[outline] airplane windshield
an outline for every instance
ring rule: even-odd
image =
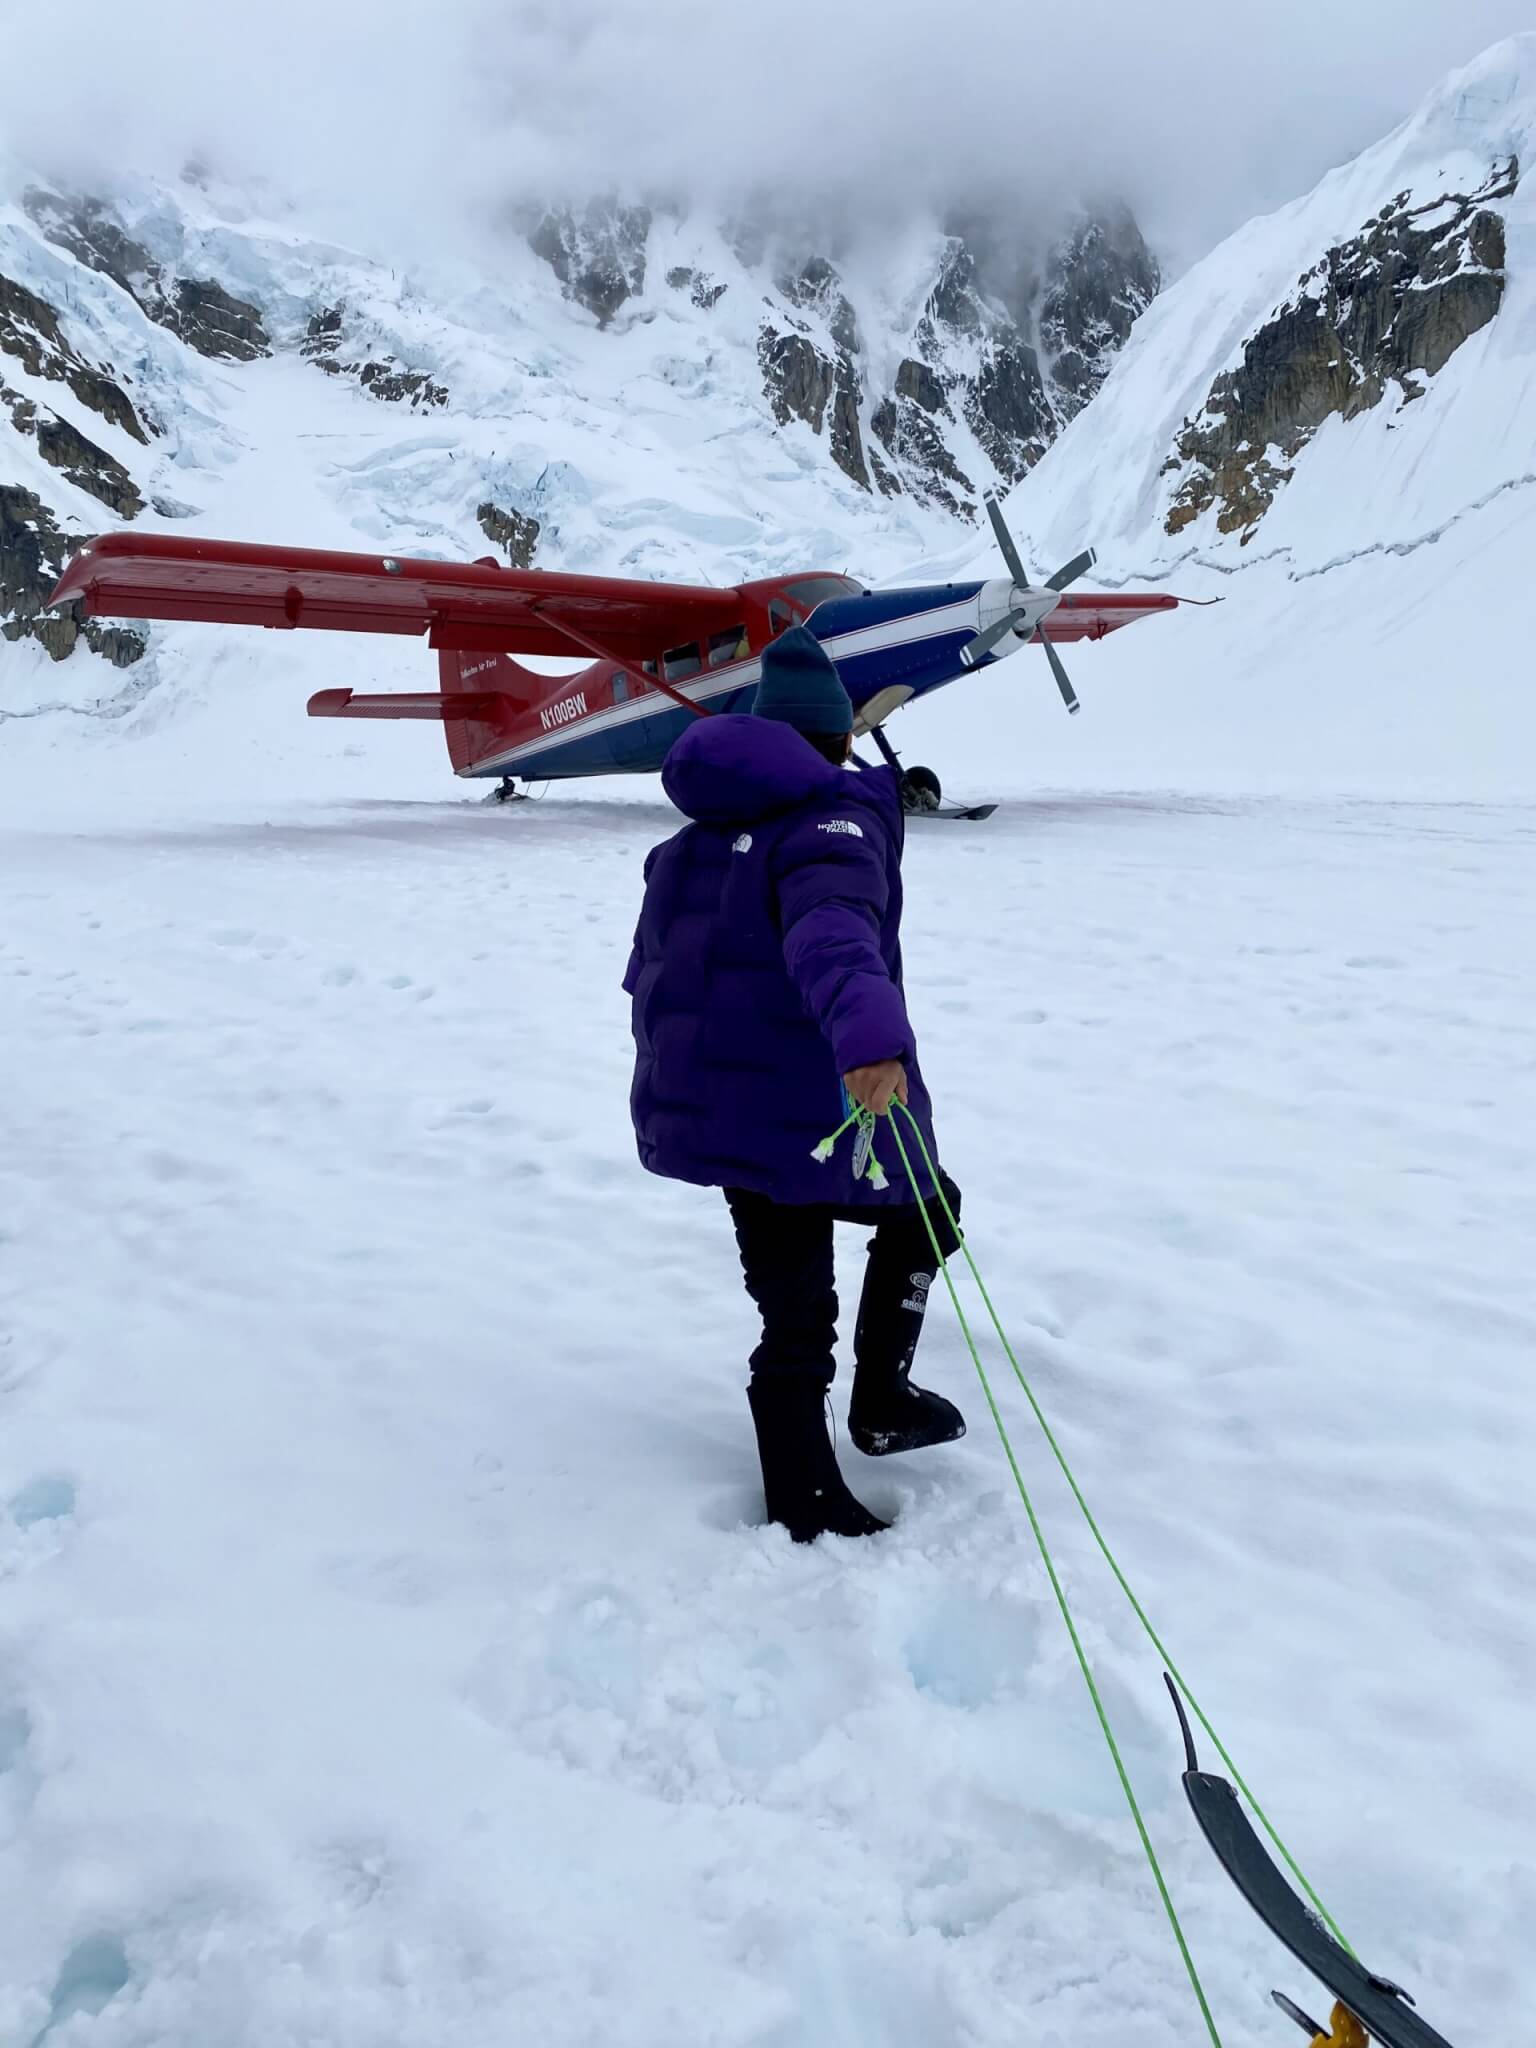
[[[854,579],[835,575],[818,575],[799,579],[784,586],[785,594],[797,603],[809,609],[826,600],[859,594],[861,587]]]

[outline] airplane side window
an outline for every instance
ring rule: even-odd
[[[627,700],[630,693],[630,688],[628,679],[624,674],[620,673],[614,676],[612,682],[613,702],[617,704]]]
[[[773,599],[769,605],[769,620],[771,636],[776,637],[799,622],[799,616],[796,611],[781,599]]]
[[[710,635],[708,643],[708,666],[714,668],[745,659],[749,652],[747,631],[743,624]]]
[[[667,681],[674,683],[696,675],[701,671],[703,664],[699,645],[695,643],[667,651],[663,657],[663,671]]]

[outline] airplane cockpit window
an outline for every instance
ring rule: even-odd
[[[746,659],[750,651],[748,641],[747,630],[743,624],[710,635],[708,643],[708,664],[711,669]]]
[[[629,697],[630,689],[629,680],[622,672],[614,676],[612,682],[612,690],[613,700],[616,704],[625,701]]]
[[[663,671],[667,681],[674,683],[696,675],[702,670],[703,663],[699,645],[695,643],[667,651],[663,657]]]
[[[862,587],[850,577],[826,574],[802,578],[786,586],[787,594],[808,610],[826,600],[859,594]]]
[[[800,613],[781,599],[773,599],[769,605],[769,620],[771,636],[775,637],[800,622]]]

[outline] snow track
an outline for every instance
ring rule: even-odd
[[[740,1366],[750,1336],[721,1205],[640,1175],[629,1139],[623,961],[643,850],[673,823],[659,804],[566,797],[505,814],[462,803],[188,806],[175,825],[17,816],[1,834],[0,1063],[10,1080],[0,1196],[0,2036],[4,2048],[221,2048],[536,2042],[543,2048],[1188,2047],[1198,2024],[946,1306],[935,1307],[925,1371],[972,1415],[963,1447],[851,1472],[898,1527],[878,1543],[793,1551],[759,1512]],[[1411,1983],[1451,2038],[1521,2039],[1529,2011],[1536,1810],[1525,1731],[1536,1672],[1532,1241],[1536,813],[1522,807],[1081,797],[1015,800],[988,827],[915,836],[908,857],[912,1002],[976,1253],[1085,1483],[1176,1655],[1357,1946]],[[1266,1990],[1288,1974],[1193,1837],[1159,1673],[1003,1387],[1230,2047],[1276,2039]]]

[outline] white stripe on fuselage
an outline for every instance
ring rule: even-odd
[[[1002,583],[1003,598],[989,600],[994,586],[989,583],[971,598],[926,611],[904,614],[827,639],[822,645],[834,661],[847,660],[884,649],[964,632],[973,634],[1000,612],[1010,586]],[[660,716],[678,708],[675,699],[656,689],[575,720],[560,730],[558,738],[546,732],[478,762],[460,775],[474,777],[509,768],[519,760],[563,750],[566,746],[634,722]],[[675,692],[693,704],[754,685],[760,677],[761,659],[755,657],[674,685]]]

